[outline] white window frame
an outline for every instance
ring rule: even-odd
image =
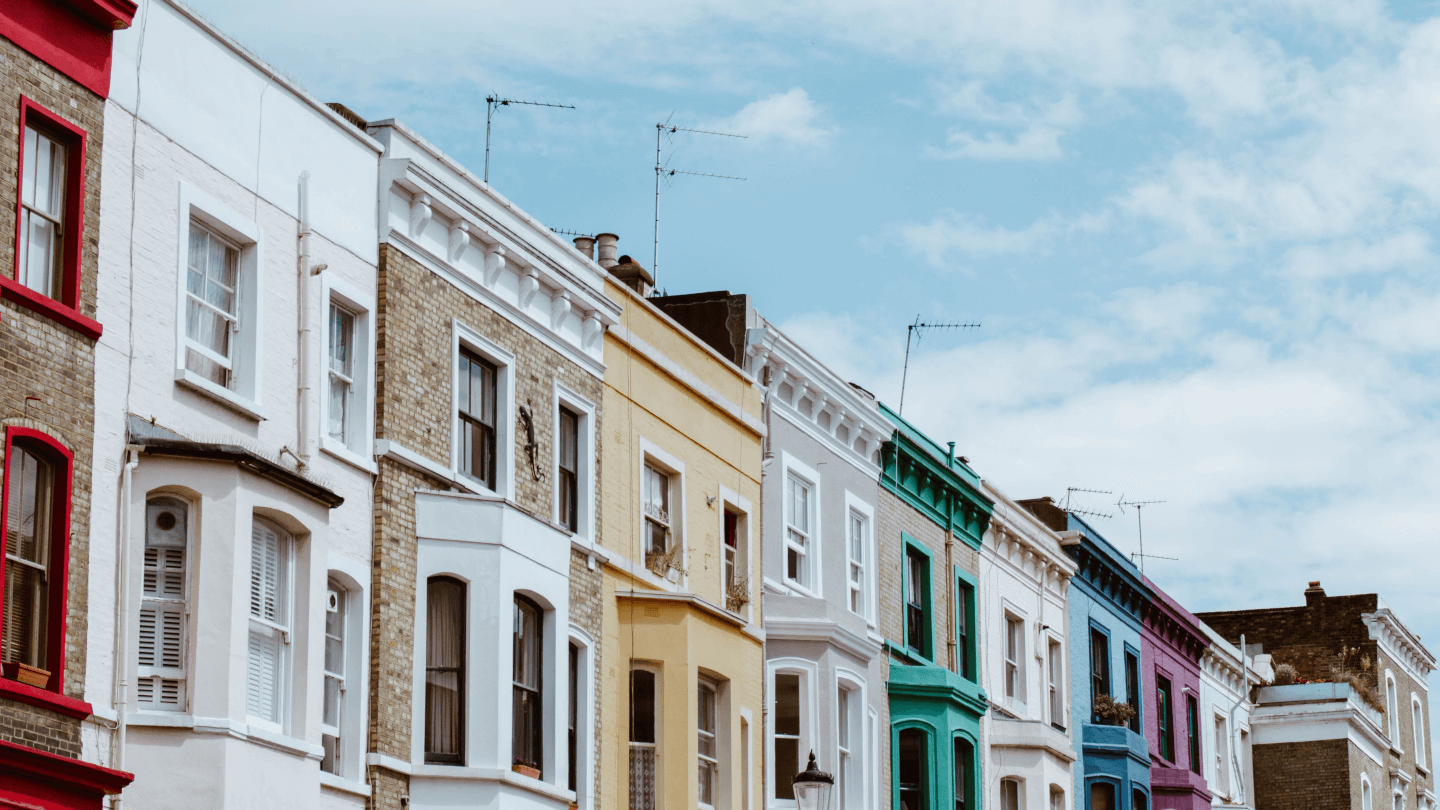
[[[515,393],[515,355],[487,338],[455,317],[452,321],[451,370],[451,448],[450,471],[455,482],[471,492],[493,494],[509,499],[514,499],[515,464],[514,435],[516,416]],[[496,487],[492,491],[484,483],[461,472],[461,422],[459,409],[460,353],[462,348],[477,354],[496,366],[497,381],[496,428]]]
[[[1424,731],[1424,713],[1423,706],[1419,698],[1418,693],[1412,692],[1411,696],[1412,720],[1412,735],[1415,747],[1414,758],[1418,768],[1428,770],[1426,738]]]
[[[332,580],[345,589],[346,607],[346,687],[342,705],[343,714],[339,749],[336,757],[339,768],[336,774],[321,772],[321,780],[342,780],[352,785],[364,782],[363,762],[367,719],[368,689],[368,668],[366,664],[368,652],[369,600],[365,583],[369,581],[368,567],[342,555],[333,553],[328,556],[327,583]],[[324,679],[323,631],[321,641],[320,674]],[[320,697],[323,717],[323,692]]]
[[[245,547],[247,563],[253,553],[253,527],[256,522],[264,521],[282,533],[281,575],[284,579],[279,595],[287,622],[275,623],[252,615],[249,609],[247,592],[245,613],[247,645],[251,626],[259,625],[280,633],[282,641],[278,665],[278,676],[276,680],[276,721],[249,714],[248,697],[246,703],[246,721],[249,725],[279,734],[286,734],[291,718],[294,666],[296,655],[295,636],[301,621],[295,598],[297,568],[296,559],[299,540],[291,529],[271,516],[256,513],[251,515],[252,532]],[[245,687],[248,693],[248,674]],[[249,584],[247,576],[246,587],[248,592]]]
[[[818,739],[816,726],[818,718],[818,669],[816,663],[804,659],[787,657],[773,659],[766,662],[767,689],[765,693],[771,705],[765,713],[765,740],[766,774],[776,774],[775,753],[775,729],[776,713],[773,709],[776,692],[776,675],[781,674],[799,675],[800,735],[798,749],[799,767],[804,768],[807,755],[815,746]],[[772,807],[791,808],[798,807],[795,800],[777,798],[774,789],[778,778],[765,781],[771,786],[765,797],[766,805]]]
[[[780,566],[782,583],[796,594],[819,598],[823,597],[822,489],[821,478],[818,472],[787,452],[782,451],[781,490],[782,513],[783,511]],[[792,475],[810,486],[810,502],[809,531],[805,553],[809,582],[801,582],[790,578],[786,556],[791,546],[788,534],[790,523],[788,489]]]
[[[1211,782],[1226,799],[1232,795],[1233,787],[1230,776],[1228,760],[1232,743],[1230,736],[1229,720],[1226,715],[1221,713],[1219,707],[1214,707],[1212,726],[1214,737],[1211,748],[1214,765]]]
[[[700,729],[698,710],[695,717],[697,756],[695,763],[698,782],[698,770],[701,760],[707,761],[713,766],[714,780],[712,787],[712,803],[697,801],[698,807],[702,810],[711,810],[724,805],[725,785],[725,774],[722,762],[723,748],[721,744],[723,722],[721,692],[721,683],[701,673],[695,680],[697,707],[699,699],[698,691],[703,687],[710,691],[714,716],[713,727],[709,733],[714,744],[715,757],[709,757],[698,752],[700,735],[707,733]]]
[[[375,351],[375,301],[373,296],[337,277],[335,272],[327,270],[321,273],[321,322],[325,324],[324,337],[319,343],[320,407],[316,416],[316,433],[320,438],[320,449],[341,460],[372,473],[376,472],[373,449],[375,385],[374,365]],[[346,428],[346,442],[331,438],[328,429],[328,417],[330,406],[330,347],[329,312],[331,304],[337,304],[353,315],[353,357],[352,404]]]
[[[647,463],[670,476],[669,512],[669,523],[672,541],[681,547],[682,566],[689,569],[693,558],[692,549],[687,546],[688,533],[687,528],[688,513],[685,507],[686,475],[686,464],[677,457],[642,436],[639,439],[638,480],[641,485],[636,487],[635,513],[643,528],[644,516],[644,491],[643,482]],[[651,581],[663,583],[665,588],[688,588],[688,573],[679,575],[677,582],[672,585],[667,579],[651,576]],[[652,574],[645,565],[644,532],[638,551],[636,570],[648,575]]]
[[[1385,673],[1385,681],[1388,729],[1390,744],[1392,748],[1398,751],[1402,750],[1399,744],[1400,740],[1400,723],[1398,713],[1398,690],[1396,680],[1391,670],[1387,669]]]
[[[558,493],[560,450],[558,433],[561,407],[577,416],[577,528],[574,536],[587,542],[595,542],[595,476],[594,472],[595,450],[595,404],[569,388],[556,381],[552,401],[551,423],[553,430],[551,474],[552,490],[552,507],[551,522],[560,526],[560,511]]]
[[[665,670],[661,665],[650,661],[631,659],[627,670],[625,684],[627,710],[630,704],[630,673],[639,670],[650,672],[654,678],[654,744],[636,743],[629,740],[628,725],[625,732],[626,749],[627,755],[624,776],[628,784],[629,774],[629,749],[635,745],[652,745],[655,752],[655,771],[654,792],[657,807],[662,805],[665,794],[666,749],[664,710]]]
[[[264,276],[263,232],[258,224],[240,215],[188,183],[181,181],[179,187],[176,326],[175,380],[179,384],[253,420],[266,420],[269,414],[261,404],[264,361],[263,348],[265,331],[263,298],[267,289]],[[210,229],[235,243],[239,248],[237,291],[237,317],[240,327],[232,337],[232,388],[221,387],[186,368],[186,346],[187,278],[191,220],[197,220]]]
[[[139,707],[138,711],[170,716],[190,713],[192,686],[190,661],[194,658],[193,636],[191,629],[191,617],[194,611],[194,575],[197,557],[195,548],[198,535],[198,503],[184,494],[162,488],[146,493],[142,502],[145,518],[142,524],[148,531],[148,512],[151,501],[162,498],[173,499],[185,504],[186,518],[184,556],[184,596],[178,600],[152,599],[145,597],[143,579],[138,588],[142,607],[146,601],[164,602],[169,600],[183,604],[183,633],[181,666],[176,670],[157,666],[142,666],[138,664],[138,636],[136,647],[136,681],[135,700],[138,707],[139,695],[138,682],[140,678],[157,677],[180,680],[179,705],[173,709]],[[140,546],[142,579],[144,566],[143,560],[147,537],[142,536]]]
[[[866,730],[866,717],[869,706],[866,680],[860,673],[844,668],[837,668],[835,672],[836,686],[832,707],[834,720],[836,799],[831,806],[837,810],[864,810],[870,790],[871,767],[870,762],[873,751]],[[840,726],[845,720],[840,711],[839,693],[843,690],[849,693],[849,698],[851,717],[849,754],[852,778],[858,779],[858,783],[848,786],[849,801],[839,794]]]
[[[1373,789],[1367,775],[1361,772],[1361,810],[1373,810]]]
[[[1066,649],[1063,637],[1052,633],[1044,634],[1046,654],[1044,669],[1047,678],[1046,687],[1046,712],[1050,715],[1047,720],[1053,725],[1068,726],[1066,707],[1066,693],[1067,681],[1065,675]],[[1051,657],[1051,650],[1059,650],[1054,661]]]
[[[846,520],[845,528],[846,550],[846,607],[849,608],[850,588],[849,571],[848,567],[850,562],[849,545],[850,517],[852,513],[864,519],[863,560],[863,584],[865,603],[865,611],[861,614],[871,628],[876,624],[876,608],[878,592],[878,583],[875,560],[875,507],[847,489],[845,494]]]
[[[1002,612],[1003,630],[1001,635],[1002,653],[1002,692],[1012,709],[1023,715],[1028,705],[1027,696],[1027,622],[1024,613],[1009,605],[1008,600]],[[1010,649],[1011,631],[1011,621],[1019,625],[1015,637],[1020,646],[1016,655],[1012,658]],[[1011,668],[1014,667],[1014,690],[1012,694]]]
[[[586,810],[592,806],[595,793],[595,732],[594,728],[596,692],[595,684],[599,682],[599,673],[596,666],[595,640],[587,631],[572,622],[569,626],[567,645],[572,644],[579,649],[579,660],[577,668],[579,679],[575,689],[579,704],[576,708],[577,724],[577,746],[576,803],[581,810]],[[562,786],[568,783],[561,781]]]
[[[749,581],[750,600],[739,614],[748,621],[753,621],[755,605],[763,589],[763,582],[754,575],[756,568],[752,551],[752,518],[754,514],[752,502],[721,483],[719,487],[719,500],[717,536],[719,543],[718,552],[720,560],[718,579],[721,598],[720,605],[725,606],[727,599],[727,587],[725,581],[725,570],[724,525],[726,508],[737,514],[737,544],[735,565],[737,578],[742,576]]]

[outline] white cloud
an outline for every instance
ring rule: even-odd
[[[732,117],[714,126],[723,131],[746,135],[751,143],[777,142],[810,147],[824,147],[834,134],[833,128],[822,125],[823,112],[803,88],[798,87],[784,93],[777,93],[748,104]]]
[[[979,136],[967,131],[952,131],[947,134],[946,145],[942,148],[929,150],[932,155],[951,159],[966,158],[988,160],[1029,160],[1042,161],[1059,159],[1063,155],[1059,142],[1061,131],[1055,128],[1046,126],[1032,126],[1011,137],[995,132],[987,132]]]

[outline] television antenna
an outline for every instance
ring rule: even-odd
[[[1165,557],[1154,555],[1146,555],[1143,550],[1143,526],[1142,511],[1144,506],[1167,503],[1163,500],[1140,501],[1136,502],[1126,501],[1123,493],[1116,504],[1123,515],[1126,506],[1133,507],[1137,514],[1137,526],[1139,549],[1138,554],[1132,554],[1132,561],[1138,556],[1140,573],[1144,574],[1145,559],[1149,558],[1175,560],[1179,558]]]
[[[657,152],[655,170],[656,183],[655,188],[655,205],[654,238],[651,272],[652,278],[658,282],[658,234],[660,214],[660,194],[662,177],[668,185],[673,185],[673,178],[677,175],[684,175],[744,181],[748,178],[719,174],[698,172],[669,168],[669,159],[662,160],[662,137],[669,135],[672,143],[677,133],[684,132],[742,139],[748,139],[747,135],[675,126],[670,124],[668,118],[666,123],[657,123]],[[675,156],[673,151],[670,160]]]
[[[1107,491],[1073,487],[1067,487],[1064,511],[1071,514],[1083,515],[1107,519],[1111,519],[1114,514],[1097,511],[1076,508],[1072,508],[1071,503],[1072,497],[1074,493],[1110,494],[1115,494],[1111,491]]]
[[[484,180],[488,186],[489,180],[490,146],[491,124],[494,112],[501,107],[513,105],[521,105],[567,109],[576,109],[571,105],[559,104],[504,98],[493,93],[486,97],[487,109],[486,144],[485,153]]]
[[[977,323],[942,322],[934,323],[923,322],[918,314],[913,324],[907,325],[907,339],[904,366],[902,373],[902,387],[900,400],[899,415],[903,417],[903,411],[906,385],[908,378],[908,360],[913,336],[917,345],[926,329],[964,329],[979,328],[981,324]]]

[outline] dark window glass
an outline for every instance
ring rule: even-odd
[[[956,810],[966,810],[975,806],[973,799],[974,789],[972,780],[975,773],[974,762],[974,748],[969,742],[963,739],[957,738],[954,742],[954,768],[955,806]]]
[[[1128,724],[1131,731],[1137,734],[1141,733],[1141,725],[1140,711],[1141,707],[1139,669],[1139,658],[1127,650],[1125,661],[1126,672],[1127,702],[1135,711]]]
[[[1173,763],[1175,759],[1174,750],[1174,742],[1172,689],[1170,681],[1164,677],[1157,675],[1157,718],[1159,735],[1159,755],[1163,760]]]
[[[970,587],[964,583],[957,581],[956,594],[957,603],[956,607],[957,617],[956,672],[967,679],[974,680],[975,676],[972,670],[970,647],[971,640],[969,630],[972,624],[970,613],[971,597],[972,593]]]
[[[1201,774],[1201,752],[1200,748],[1198,706],[1196,698],[1190,695],[1187,699],[1187,726],[1189,765],[1191,770],[1197,774]]]
[[[573,532],[578,531],[578,458],[579,420],[576,415],[565,409],[561,409],[559,428],[559,474],[558,481],[559,515],[561,524]]]
[[[578,740],[577,736],[578,714],[579,649],[573,642],[569,647],[569,660],[568,664],[569,680],[568,743],[568,789],[574,792],[577,788],[577,762]]]
[[[1090,645],[1092,701],[1092,707],[1097,703],[1100,697],[1110,695],[1110,681],[1108,639],[1103,633],[1096,629],[1092,628],[1090,634]],[[1092,717],[1092,723],[1097,721]]]
[[[738,530],[738,515],[732,512],[726,511],[724,515],[723,581],[727,591],[735,585],[737,578]]]
[[[1144,791],[1135,788],[1132,794],[1132,810],[1147,810],[1148,806],[1148,798]]]
[[[802,770],[800,755],[800,675],[780,673],[775,676],[775,771],[777,775],[775,781],[775,799],[795,799],[791,777]]]
[[[512,758],[515,763],[541,769],[543,758],[542,707],[541,700],[542,630],[543,612],[534,602],[525,597],[517,595],[514,603],[513,661]]]
[[[928,657],[926,610],[928,591],[928,565],[924,556],[914,551],[906,551],[906,557],[906,643],[907,647],[922,656]]]
[[[21,443],[13,443],[8,461],[6,520],[1,566],[4,570],[3,625],[0,629],[0,660],[7,664],[19,663],[40,669],[50,669],[48,642],[50,638],[51,569],[53,561],[52,542],[64,543],[64,537],[56,538],[53,525],[56,512],[56,481],[60,467]]]
[[[902,729],[899,734],[898,774],[900,801],[900,810],[929,810],[926,771],[926,737],[923,731],[916,729]]]
[[[496,428],[497,374],[496,366],[462,348],[459,363],[459,412],[461,436],[461,471],[492,489],[496,488]]]
[[[1116,806],[1116,789],[1114,785],[1104,782],[1092,782],[1090,788],[1090,810],[1120,810]]]
[[[630,742],[654,744],[656,739],[655,730],[655,673],[645,670],[631,670],[631,701]]]
[[[427,613],[425,741],[425,762],[458,764],[462,762],[464,736],[463,713],[464,696],[465,628],[466,593],[464,584],[447,576],[429,579],[427,590]]]

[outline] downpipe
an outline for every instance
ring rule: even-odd
[[[112,769],[124,772],[127,725],[129,678],[127,640],[130,602],[129,591],[129,568],[131,544],[133,474],[139,464],[139,447],[127,444],[128,459],[122,470],[120,521],[117,554],[116,628],[113,666],[115,675],[112,696],[117,715],[111,755]],[[111,810],[120,810],[123,806],[123,792],[112,796]]]

